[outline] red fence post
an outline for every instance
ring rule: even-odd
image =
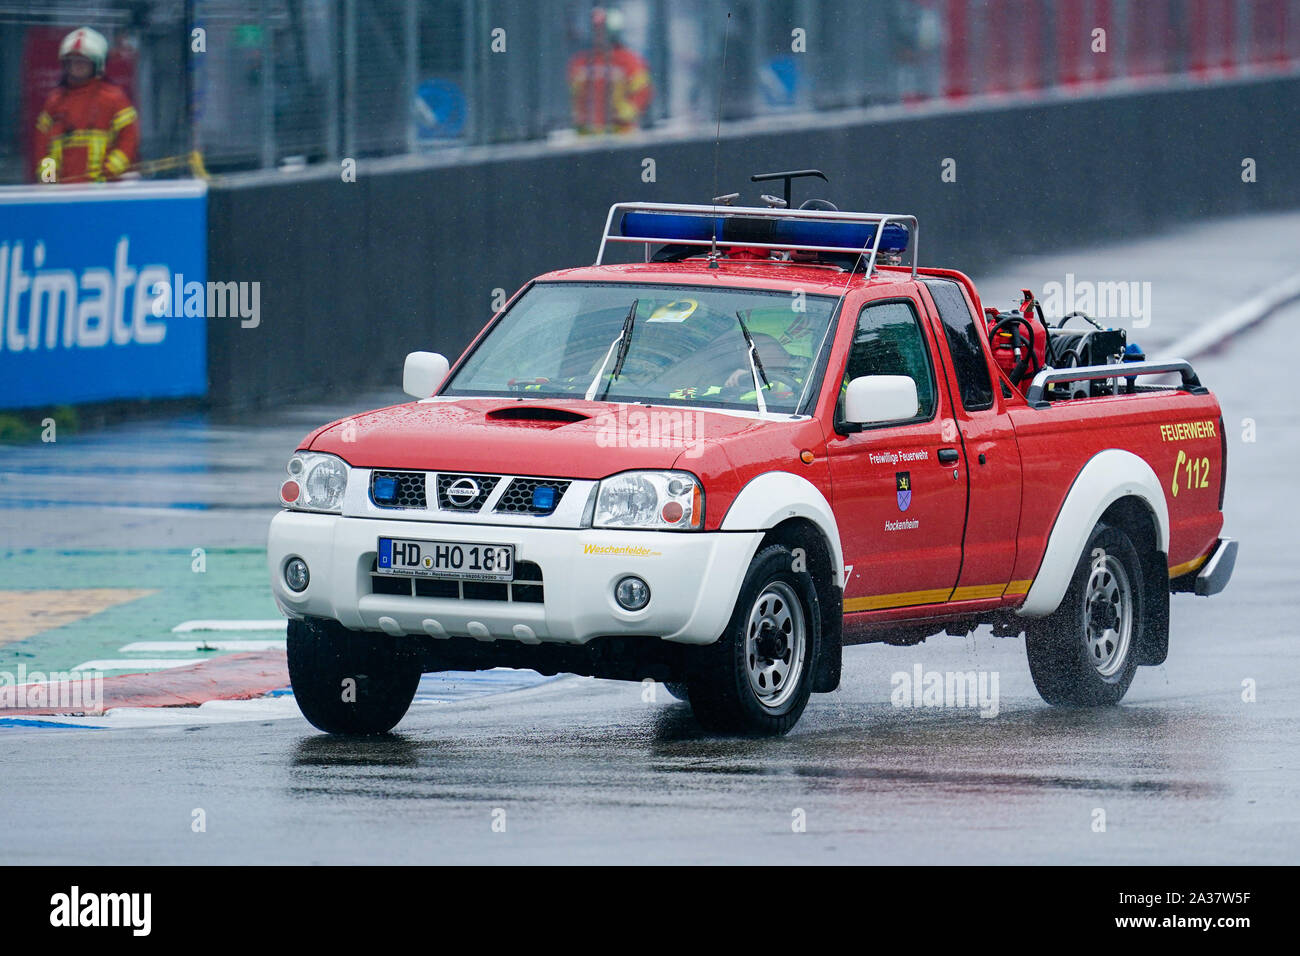
[[[1083,53],[1090,41],[1090,31],[1083,31],[1083,0],[1061,0],[1057,5],[1056,31],[1057,45],[1058,82],[1065,86],[1077,85],[1082,79],[1081,69]]]
[[[1092,52],[1092,42],[1091,29],[1100,28],[1105,31],[1106,53],[1092,53],[1093,65],[1093,78],[1099,80],[1111,80],[1116,74],[1113,48],[1114,38],[1112,34],[1113,20],[1110,0],[1094,0],[1093,26],[1089,31],[1089,51]]]
[[[969,94],[970,71],[969,50],[971,44],[968,0],[947,0],[945,23],[945,47],[943,51],[943,95],[950,98],[962,98]]]
[[[1224,73],[1233,73],[1238,65],[1237,36],[1237,5],[1235,0],[1217,0],[1219,29],[1219,53],[1217,65]]]
[[[1020,50],[1017,57],[1020,64],[1019,87],[1022,91],[1033,91],[1041,89],[1044,85],[1044,48],[1042,24],[1042,4],[1037,0],[1025,4],[1021,26],[1018,32]]]
[[[1020,33],[1014,29],[1007,0],[988,0],[985,13],[984,48],[980,52],[985,61],[994,65],[993,69],[987,71],[982,92],[991,93],[1005,93],[1016,85],[1014,73],[1019,70],[1020,64],[1018,60],[1021,45],[1015,41]]]
[[[1174,38],[1170,26],[1170,0],[1142,0],[1128,4],[1126,36],[1128,50],[1129,74],[1137,77],[1159,75],[1170,71],[1170,47]]]
[[[1191,74],[1203,75],[1207,72],[1209,64],[1209,9],[1209,0],[1189,0],[1187,7],[1188,64]]]
[[[1291,26],[1287,0],[1256,0],[1250,5],[1251,15],[1250,42],[1250,62],[1259,65],[1283,65],[1291,58],[1288,40],[1288,30]]]
[[[1215,71],[1232,71],[1236,63],[1234,48],[1236,19],[1236,6],[1234,0],[1193,0],[1188,5],[1189,64],[1191,72],[1202,75]]]

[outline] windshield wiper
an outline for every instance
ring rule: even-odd
[[[586,400],[603,400],[613,382],[621,373],[630,345],[639,299],[634,299],[622,327],[620,334],[611,344],[601,365],[585,395]],[[614,367],[598,397],[596,393],[610,359],[615,353],[617,349]]]
[[[770,382],[767,377],[755,343],[747,327],[740,310],[737,310],[736,315],[748,347],[748,357],[754,384],[758,409],[761,414],[766,414],[766,405],[763,393],[763,387],[771,388]],[[762,378],[763,385],[761,388],[758,380]]]

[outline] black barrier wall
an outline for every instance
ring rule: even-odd
[[[917,214],[920,221],[920,263],[975,273],[1020,254],[1128,237],[1187,219],[1300,205],[1300,77],[1203,87],[846,123],[723,130],[715,189],[713,140],[654,139],[534,149],[529,153],[440,165],[377,169],[362,164],[353,183],[333,173],[218,184],[209,193],[209,280],[261,282],[261,318],[257,328],[242,328],[239,319],[209,318],[210,397],[215,408],[251,409],[286,400],[337,398],[372,385],[398,385],[404,354],[421,348],[456,356],[492,314],[495,289],[509,294],[538,273],[593,262],[609,205],[617,201],[707,202],[714,194],[740,190],[743,203],[759,203],[751,172],[808,167],[823,168],[832,182],[796,184],[795,200],[821,194],[846,209]],[[941,181],[945,159],[955,160],[956,182]],[[1243,182],[1243,160],[1255,160],[1256,182]],[[654,182],[642,181],[647,159],[654,161]],[[1230,268],[1234,250],[1223,249],[1224,268]]]

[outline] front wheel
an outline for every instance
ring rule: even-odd
[[[687,685],[681,682],[664,682],[663,686],[670,696],[679,701],[689,703],[689,693]]]
[[[800,563],[785,545],[775,544],[762,549],[750,564],[729,624],[717,643],[697,649],[688,680],[690,701],[697,719],[708,731],[771,736],[784,734],[799,720],[811,693],[812,665],[820,636],[820,609],[813,581],[807,570],[794,570]]]
[[[287,644],[288,667],[294,696],[304,717],[315,727],[327,733],[345,735],[373,735],[387,733],[403,718],[412,701],[422,673],[418,658],[399,644],[402,639],[351,630],[331,621],[313,620],[303,621],[288,621]]]
[[[1116,704],[1123,698],[1133,678],[1138,663],[1137,649],[1147,623],[1142,563],[1137,550],[1124,529],[1099,523],[1091,534],[1059,609],[1026,627],[1026,649],[1032,677],[1041,697],[1050,704],[1061,706],[1096,706]]]

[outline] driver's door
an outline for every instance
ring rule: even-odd
[[[928,325],[920,321],[918,304],[909,297],[869,303],[860,311],[842,380],[835,432],[828,443],[832,490],[846,564],[853,566],[845,587],[845,612],[874,611],[948,602],[960,572],[968,487],[949,395],[937,377],[933,342]],[[918,413],[908,420],[855,427],[843,423],[843,391],[849,380],[864,375],[908,375],[917,383]]]

